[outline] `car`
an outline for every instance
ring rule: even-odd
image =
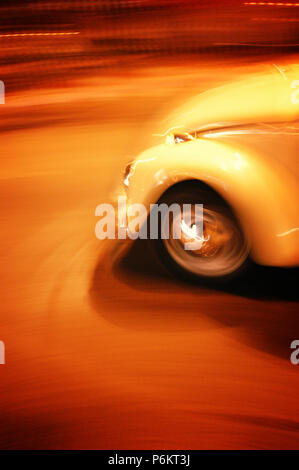
[[[171,235],[164,240],[161,236],[151,241],[160,260],[177,273],[193,277],[214,280],[226,280],[241,273],[249,259],[260,265],[282,267],[298,266],[299,256],[299,209],[298,170],[299,128],[298,124],[299,108],[299,65],[289,64],[283,67],[269,65],[269,69],[203,93],[190,100],[169,118],[169,130],[160,144],[147,149],[126,166],[121,189],[129,204],[144,204],[149,215],[152,204],[203,204],[203,242],[197,251],[187,251],[184,247],[183,238],[177,239]]]

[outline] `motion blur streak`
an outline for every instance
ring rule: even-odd
[[[236,21],[234,8],[225,10],[227,23],[209,15],[198,3],[184,2],[146,2],[148,10],[134,10],[131,2],[74,2],[75,13],[70,14],[71,2],[21,2],[13,9],[10,2],[4,2],[9,21],[0,33],[24,32],[22,21],[30,23],[33,12],[32,31],[44,31],[81,31],[80,35],[59,41],[43,38],[40,47],[34,38],[2,40],[0,76],[7,88],[6,104],[1,106],[0,231],[0,340],[5,343],[5,365],[0,365],[0,449],[85,449],[299,448],[299,367],[290,363],[290,343],[298,337],[297,270],[256,267],[248,280],[217,290],[176,281],[154,263],[141,240],[126,254],[118,241],[101,242],[94,237],[94,209],[100,203],[109,201],[110,193],[126,165],[142,150],[156,142],[153,134],[164,133],[163,117],[192,95],[245,76],[262,68],[297,61],[296,49],[288,49],[283,57],[273,43],[292,43],[297,34],[295,28],[288,35],[271,35],[268,29],[249,31],[250,40],[268,42],[274,47],[256,56],[256,49],[215,49],[212,42],[233,42],[241,35],[248,42]],[[187,8],[182,4],[197,5],[193,17],[188,9],[180,22],[177,15]],[[59,13],[51,29],[51,8]],[[113,17],[111,4],[120,14]],[[91,12],[83,9],[92,4]]]
[[[50,32],[48,33],[25,33],[7,34],[0,34],[0,37],[17,37],[36,36],[60,36],[77,35],[81,33],[79,32]]]
[[[269,22],[267,21],[280,22],[298,22],[299,20],[299,19],[293,18],[273,18],[265,17],[263,18],[252,18],[252,21]]]
[[[244,5],[251,6],[268,6],[288,7],[298,7],[299,5],[299,3],[284,3],[280,2],[276,3],[272,2],[245,2]]]

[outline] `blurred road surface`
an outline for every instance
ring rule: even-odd
[[[238,66],[226,62],[225,66],[220,63],[147,68],[121,72],[118,77],[100,77],[74,82],[68,88],[35,90],[9,95],[1,109],[0,217],[2,229],[0,233],[0,289],[1,305],[0,338],[6,345],[6,364],[0,367],[0,448],[13,449],[93,448],[106,449],[299,448],[299,367],[290,363],[290,342],[299,338],[299,320],[296,294],[298,271],[258,268],[245,280],[221,291],[202,286],[185,284],[173,279],[148,256],[141,241],[136,243],[130,252],[121,257],[117,241],[101,242],[94,237],[95,207],[102,202],[107,202],[125,163],[153,141],[151,134],[161,131],[161,117],[187,96],[247,72],[256,66],[240,62]]]

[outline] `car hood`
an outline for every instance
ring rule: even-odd
[[[248,78],[225,85],[205,92],[191,99],[169,117],[167,121],[168,129],[176,129],[172,132],[190,132],[195,130],[216,128],[228,125],[236,125],[246,123],[291,121],[299,118],[299,65],[293,65],[283,69],[279,69],[273,66],[268,73],[251,74]]]

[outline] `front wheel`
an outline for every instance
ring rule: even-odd
[[[179,205],[181,209],[178,214],[163,214],[160,224],[160,237],[154,241],[159,258],[168,268],[180,275],[196,278],[201,278],[220,281],[227,280],[241,272],[247,263],[248,257],[248,245],[237,220],[232,211],[222,198],[211,189],[191,182],[179,185],[168,190],[160,200],[158,204],[165,203],[169,206],[175,203]],[[203,204],[202,217],[203,221],[201,234],[197,229],[195,215],[195,204]],[[187,227],[185,222],[186,210],[183,215],[183,204],[189,204],[189,220],[191,224]],[[162,238],[163,227],[166,216],[169,227],[167,238]],[[186,250],[186,242],[197,242],[196,249]],[[177,238],[178,228],[181,235]]]

